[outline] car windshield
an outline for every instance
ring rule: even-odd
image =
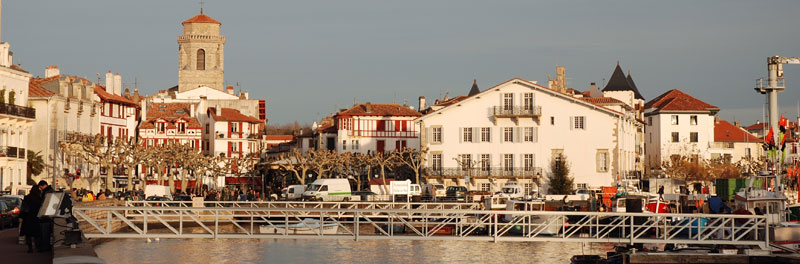
[[[514,188],[503,188],[503,193],[510,194],[516,193],[516,189]]]
[[[309,184],[308,191],[318,191],[321,186],[322,185],[315,184],[311,184],[310,186]]]

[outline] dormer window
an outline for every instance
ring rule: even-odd
[[[185,133],[186,131],[186,123],[184,122],[179,122],[177,125],[178,129],[178,133]]]

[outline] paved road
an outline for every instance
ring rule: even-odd
[[[27,246],[18,244],[18,229],[14,228],[0,230],[0,258],[4,261],[0,261],[4,263],[7,259],[11,261],[7,263],[26,264],[33,264],[52,263],[53,255],[51,252],[43,253],[33,252],[35,253],[27,253]]]

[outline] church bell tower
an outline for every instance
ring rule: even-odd
[[[224,91],[224,53],[225,37],[220,34],[220,22],[202,13],[201,13],[187,20],[182,22],[184,30],[183,34],[178,36],[179,54],[179,74],[178,91],[183,92],[191,90],[202,86],[206,86],[217,90]]]

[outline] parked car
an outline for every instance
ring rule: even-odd
[[[0,229],[3,229],[7,226],[13,227],[13,217],[12,210],[13,209],[9,208],[8,204],[4,202],[0,202]]]
[[[185,205],[185,207],[190,207],[192,206],[191,202],[192,200],[191,196],[187,195],[177,195],[173,197],[172,201],[176,201],[183,202],[183,205]],[[171,203],[168,205],[173,206],[181,206],[181,203]]]
[[[13,196],[2,196],[1,198],[0,196],[0,201],[7,203],[8,207],[11,208],[11,212],[13,217],[13,223],[15,226],[18,225],[21,211],[20,208],[21,208],[22,200],[21,198]]]
[[[161,206],[165,205],[164,201],[171,201],[171,199],[167,197],[159,196],[150,196],[145,199],[145,201],[158,201],[158,202],[151,204],[154,206]]]
[[[450,199],[458,201],[465,201],[467,196],[468,192],[467,188],[464,186],[448,186],[446,190],[446,196]]]

